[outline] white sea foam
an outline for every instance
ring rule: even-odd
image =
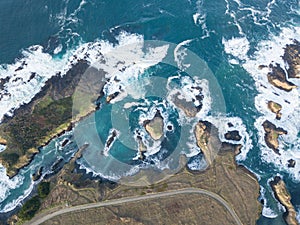
[[[264,217],[271,218],[276,218],[278,216],[271,208],[264,206],[262,210],[262,214]]]
[[[300,166],[299,137],[297,136],[300,130],[300,92],[298,88],[288,92],[281,90],[275,87],[268,82],[267,75],[270,70],[268,67],[262,69],[258,69],[260,65],[266,65],[278,63],[283,69],[287,66],[283,60],[284,48],[286,44],[291,44],[294,38],[300,40],[300,27],[294,27],[292,28],[282,28],[281,33],[277,36],[271,36],[269,40],[261,41],[257,47],[258,51],[248,58],[243,65],[243,66],[251,75],[255,81],[256,88],[259,92],[255,99],[255,106],[259,112],[264,115],[256,119],[255,126],[258,131],[259,145],[261,152],[262,159],[266,162],[274,164],[279,170],[288,172],[295,180],[300,181],[300,173],[299,175]],[[281,127],[287,130],[288,134],[279,137],[279,151],[281,155],[276,154],[273,150],[267,147],[264,138],[265,132],[261,124],[267,119],[278,127]],[[282,115],[281,120],[275,120],[275,114],[270,111],[267,106],[268,101],[273,101],[279,103],[282,107],[281,111]],[[293,159],[297,162],[294,168],[288,168],[288,159]],[[298,85],[300,84],[298,79],[290,79],[290,81]]]
[[[210,32],[212,32],[212,31],[208,29],[206,22],[207,13],[206,12],[204,9],[203,4],[203,0],[198,0],[196,3],[196,13],[193,14],[193,20],[195,25],[197,26],[201,26],[202,31],[203,35],[201,38],[202,39],[209,37]]]
[[[265,196],[266,191],[264,187],[262,186],[260,186],[260,199],[262,199],[264,203],[263,205],[262,214],[264,217],[271,218],[276,218],[278,216],[274,210],[273,210],[268,206],[268,202]]]
[[[54,50],[53,53],[56,54],[60,53],[62,51],[63,47],[60,43]]]
[[[6,149],[6,145],[4,145],[0,144],[0,152],[2,152]]]
[[[34,186],[34,182],[32,180],[29,188],[25,190],[24,194],[20,196],[16,199],[15,199],[11,202],[6,205],[5,206],[0,212],[4,213],[7,212],[8,212],[14,209],[14,208],[22,203],[22,201],[28,197],[32,191]]]
[[[204,158],[204,157],[200,158],[197,158],[188,163],[187,165],[190,170],[199,171],[203,170],[203,169],[207,168],[207,163],[205,159]]]
[[[188,46],[191,41],[192,43],[193,39],[189,39],[191,40],[186,40],[180,43],[175,47],[174,52],[174,58],[176,63],[179,69],[183,70],[187,68],[190,67],[190,64],[184,64],[184,60],[187,55],[187,49],[183,47],[186,46]]]
[[[226,4],[226,9],[225,14],[230,16],[234,25],[236,26],[238,30],[240,35],[244,35],[244,33],[236,15],[235,10],[232,10],[231,7],[230,2],[229,0],[225,0]],[[241,3],[240,2],[236,0],[235,3],[237,3],[240,7]]]
[[[146,68],[156,64],[162,60],[166,53],[168,46],[164,46],[150,49],[148,54],[144,54],[142,50],[143,39],[142,35],[130,34],[122,31],[117,38],[119,44],[115,46],[107,41],[99,40],[92,42],[82,44],[76,49],[68,51],[61,59],[53,58],[48,54],[43,52],[42,46],[34,46],[22,51],[23,57],[12,64],[0,66],[0,78],[4,78],[9,77],[9,81],[4,84],[4,89],[0,91],[0,102],[1,106],[0,111],[0,119],[6,114],[12,116],[14,110],[27,103],[38,93],[45,84],[46,81],[56,74],[64,75],[70,68],[80,60],[86,60],[91,64],[95,64],[104,58],[103,54],[108,55],[107,59],[107,63],[102,65],[111,76],[116,73],[121,66],[116,69],[111,65],[116,65],[120,60],[124,60],[128,67],[125,73],[119,73],[118,76],[124,82],[129,81],[131,73],[138,75]],[[129,90],[125,90],[133,95],[135,94]],[[113,57],[116,52],[117,57]],[[34,73],[36,77],[32,77]],[[137,52],[133,51],[140,50]]]
[[[296,206],[296,209],[297,213],[296,218],[299,224],[300,222],[300,206],[298,206],[300,205]]]
[[[6,169],[0,164],[0,202],[1,202],[6,199],[9,194],[11,189],[15,189],[22,185],[23,181],[24,178],[22,176],[18,175],[9,180],[9,178],[6,174]],[[3,208],[0,212],[5,212],[10,210]]]
[[[227,117],[220,115],[221,116],[214,117],[210,116],[205,119],[210,122],[219,129],[219,137],[222,142],[227,142],[233,144],[242,144],[241,153],[236,156],[236,159],[240,161],[245,160],[249,151],[253,146],[252,144],[252,140],[248,132],[247,131],[246,127],[240,117]],[[240,137],[241,135],[241,139],[240,141],[228,140],[225,138],[225,134],[230,131],[235,131],[233,130],[238,130]],[[232,126],[227,125],[231,122]]]
[[[85,170],[87,175],[88,174],[91,173],[93,177],[97,177],[98,176],[102,178],[107,179],[111,181],[119,181],[122,177],[131,176],[139,172],[140,168],[137,164],[137,166],[131,166],[129,170],[122,173],[115,174],[113,173],[108,173],[110,174],[105,173],[97,172],[93,170],[94,169],[89,166],[87,166],[80,160],[77,161],[77,162],[79,165],[79,169]]]
[[[222,38],[222,44],[224,45],[224,49],[227,54],[229,54],[234,57],[230,62],[233,64],[238,64],[238,60],[247,60],[248,58],[247,54],[249,50],[250,46],[248,39],[245,37],[234,37],[231,39],[227,40],[224,38]]]
[[[95,63],[94,66],[102,69],[108,73],[107,78],[110,78],[110,82],[107,83],[104,88],[104,92],[107,96],[117,92],[122,93],[111,102],[114,103],[123,99],[128,95],[129,95],[135,99],[140,99],[145,97],[145,85],[149,84],[151,78],[147,77],[143,74],[146,69],[162,61],[167,53],[168,45],[161,46],[153,48],[148,48],[146,52],[143,51],[143,47],[144,41],[142,36],[136,35],[128,35],[128,33],[122,32],[117,38],[119,45],[114,47],[109,45],[106,46],[110,51],[105,54],[104,53],[105,63]]]

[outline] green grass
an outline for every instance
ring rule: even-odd
[[[42,182],[38,185],[38,189],[37,187],[39,197],[43,199],[43,198],[47,197],[50,192],[50,182]]]
[[[13,169],[13,165],[18,162],[19,157],[28,154],[28,150],[32,148],[38,148],[45,140],[49,139],[49,136],[59,127],[63,124],[68,124],[72,118],[72,98],[68,97],[58,100],[54,100],[47,96],[42,99],[38,104],[36,104],[32,112],[28,111],[17,115],[7,122],[0,125],[0,136],[8,141],[6,151],[0,153],[1,159],[11,166],[7,169]]]
[[[29,220],[33,218],[35,214],[39,209],[41,204],[40,200],[38,196],[36,196],[25,202],[25,203],[22,207],[18,214],[18,217],[22,220]]]

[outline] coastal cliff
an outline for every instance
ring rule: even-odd
[[[240,144],[233,144],[221,141],[218,136],[218,130],[214,125],[207,121],[199,121],[196,126],[194,132],[196,137],[197,143],[201,150],[208,164],[208,168],[200,172],[192,171],[192,173],[197,175],[197,178],[202,181],[198,183],[199,187],[218,193],[227,201],[231,204],[244,224],[256,224],[256,222],[261,213],[262,208],[260,204],[257,200],[259,195],[259,185],[256,177],[246,168],[236,163],[235,156],[239,154],[242,147]],[[239,136],[238,132],[233,132],[237,138]]]
[[[2,122],[0,125],[0,136],[6,140],[6,150],[0,153],[0,163],[6,167],[7,174],[10,178],[18,173],[19,169],[29,164],[33,158],[35,154],[39,152],[38,148],[47,144],[55,137],[60,135],[66,131],[72,129],[72,96],[82,76],[88,67],[87,61],[80,61],[75,65],[62,77],[58,74],[47,81],[45,85],[39,93],[33,98],[31,102],[14,111],[14,117],[4,117]]]
[[[212,165],[211,164],[216,156],[221,146],[221,142],[218,137],[218,132],[217,128],[210,123],[206,121],[200,121],[196,124],[194,132],[197,142],[197,144],[201,150],[204,155],[206,161],[208,165]]]
[[[288,225],[299,225],[298,220],[297,222],[296,216],[297,214],[295,209],[291,202],[291,197],[287,190],[286,186],[283,180],[278,176],[276,176],[273,181],[270,181],[270,184],[277,200],[285,207],[286,211],[283,215],[285,220]]]

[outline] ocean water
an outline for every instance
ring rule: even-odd
[[[104,91],[106,95],[114,93],[121,85],[126,95],[119,95],[112,106],[103,104],[103,108],[95,113],[95,118],[88,118],[77,125],[82,130],[89,134],[88,141],[93,143],[78,164],[87,171],[114,180],[136,173],[140,167],[150,165],[160,169],[177,167],[176,163],[164,159],[183,154],[190,159],[188,166],[192,169],[201,169],[205,167],[200,151],[195,144],[191,130],[195,121],[182,119],[182,112],[173,110],[166,100],[178,89],[183,93],[182,98],[191,99],[195,96],[193,84],[201,86],[204,96],[202,108],[196,119],[205,119],[218,126],[222,141],[227,130],[238,129],[242,136],[243,149],[237,160],[257,175],[261,188],[261,198],[264,204],[263,215],[257,224],[282,224],[281,216],[283,211],[274,198],[268,182],[276,175],[280,175],[286,183],[296,210],[300,212],[299,184],[300,180],[300,115],[299,88],[287,93],[274,88],[268,83],[265,70],[258,70],[258,65],[268,65],[273,62],[284,65],[282,59],[283,47],[294,39],[300,40],[300,5],[298,0],[263,0],[257,1],[243,0],[222,0],[218,1],[198,0],[164,1],[160,0],[138,1],[127,0],[121,1],[90,0],[40,1],[14,1],[2,0],[0,4],[0,78],[10,78],[0,93],[4,96],[0,101],[0,117],[13,114],[14,110],[34,97],[49,78],[59,72],[63,75],[80,59],[85,59],[92,64],[97,63],[102,58],[101,54],[134,50],[134,54],[124,60],[125,69],[120,71],[110,70],[117,62],[114,57],[106,57],[107,64],[102,68],[113,78]],[[84,143],[86,139],[79,140],[75,129],[45,146],[29,166],[21,170],[17,176],[10,180],[5,174],[5,169],[0,166],[0,212],[5,213],[15,208],[30,193],[34,184],[30,177],[42,164],[50,174],[52,165],[61,158],[67,162],[77,149],[75,142]],[[151,143],[143,131],[139,118],[153,118],[158,107],[161,112],[166,126],[170,125],[172,129],[164,135],[164,141]],[[280,147],[283,153],[280,157],[267,148],[263,139],[264,135],[261,124],[266,119],[288,130],[288,134],[280,138]],[[190,52],[202,60],[197,71],[205,71],[209,76],[199,79],[177,71],[180,69],[187,72],[189,68],[197,65],[188,65],[184,59],[193,56]],[[146,165],[137,159],[137,152],[131,150],[137,148],[137,132],[140,132],[144,142],[151,150]],[[281,121],[276,121],[273,114],[268,111],[265,105],[268,100],[279,102],[283,107]],[[114,127],[118,137],[107,151],[108,157],[102,160],[99,155]],[[163,61],[171,48],[174,53],[174,65],[165,65]],[[151,40],[161,44],[144,53],[141,46]],[[296,168],[287,168],[287,161],[290,157],[296,160]],[[61,148],[60,143],[65,138],[72,140],[65,148]],[[87,129],[90,123],[95,123],[95,134]],[[39,75],[31,81],[26,83],[33,72]],[[294,84],[300,85],[300,80],[293,79]],[[222,96],[217,96],[218,92],[211,90],[220,90]],[[294,103],[289,105],[284,99]],[[0,145],[0,151],[6,150]],[[122,161],[122,165],[114,163]],[[234,127],[228,126],[229,121]]]

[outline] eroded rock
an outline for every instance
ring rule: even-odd
[[[269,67],[271,70],[272,71],[267,74],[268,80],[272,85],[280,89],[285,91],[289,92],[293,89],[298,87],[297,86],[291,82],[287,80],[285,71],[284,70],[279,64],[274,65],[270,64]]]
[[[205,121],[200,121],[196,124],[194,132],[196,137],[197,143],[205,157],[207,164],[210,165],[213,161],[216,156],[217,155],[222,143],[218,137],[218,129],[209,122]]]
[[[285,220],[288,225],[299,225],[296,218],[296,211],[294,207],[291,202],[291,197],[289,193],[283,180],[278,176],[276,176],[273,181],[270,181],[270,184],[277,200],[286,208],[286,212],[283,214]]]
[[[239,131],[235,130],[233,131],[228,131],[225,135],[225,137],[227,140],[240,141],[242,137],[240,136]]]
[[[272,123],[270,121],[266,120],[262,125],[265,131],[265,134],[264,138],[266,143],[268,147],[272,149],[275,153],[280,155],[279,150],[279,144],[278,139],[279,135],[287,134],[287,131],[282,128],[278,127],[277,127]]]
[[[158,109],[153,119],[151,120],[145,120],[143,124],[147,132],[148,132],[152,139],[157,140],[158,140],[163,137],[164,131],[164,127],[163,118],[159,110]]]
[[[276,114],[276,119],[280,120],[282,115],[281,111],[282,107],[281,105],[273,101],[269,101],[268,103],[268,107],[271,111],[272,112]]]
[[[288,65],[287,73],[289,78],[300,78],[300,42],[296,40],[295,39],[293,44],[286,45],[285,50],[283,57],[284,60]]]

